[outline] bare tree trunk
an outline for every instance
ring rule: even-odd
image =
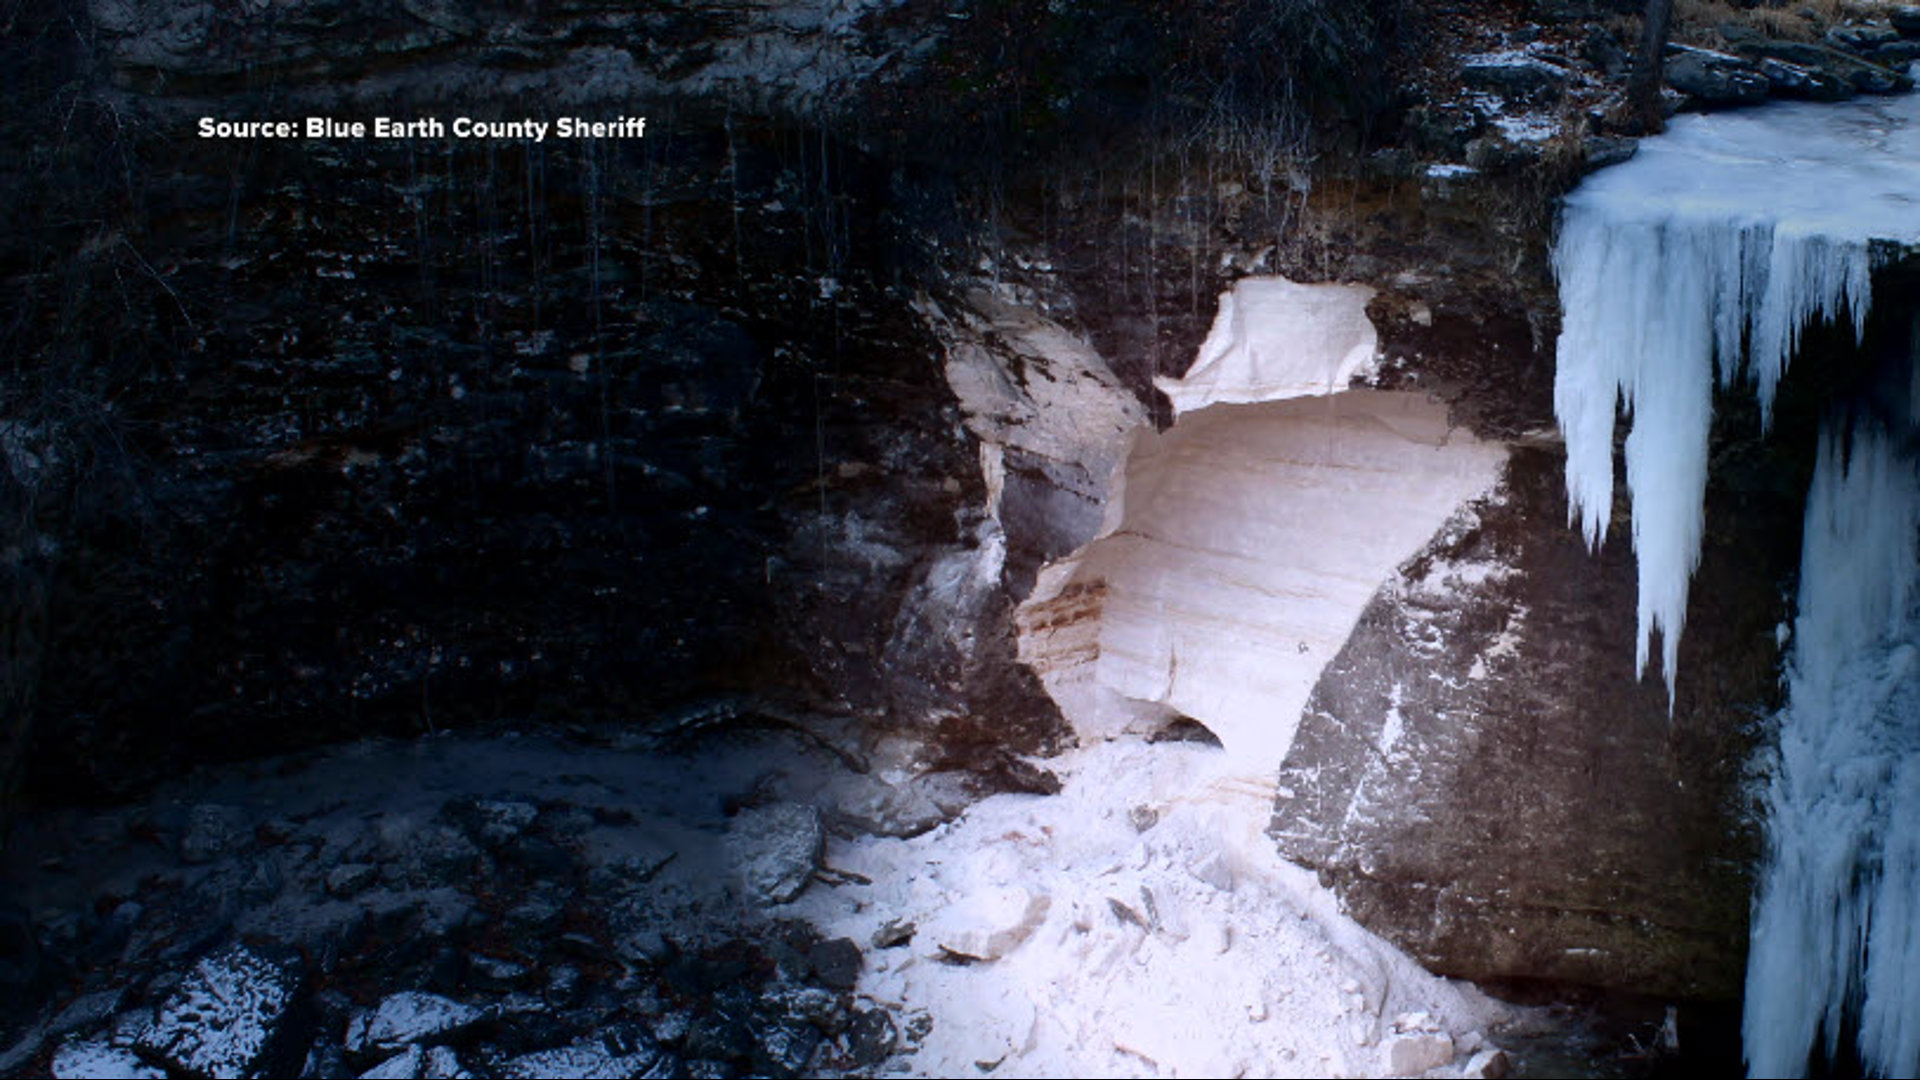
[[[1643,132],[1653,133],[1664,129],[1664,119],[1660,106],[1660,93],[1664,79],[1664,54],[1670,35],[1673,0],[1648,0],[1643,25],[1640,53],[1628,91],[1628,108]]]

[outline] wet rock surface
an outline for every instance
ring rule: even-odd
[[[764,3],[672,4],[638,8],[604,0],[565,3],[530,13],[506,4],[413,0],[397,5],[346,0],[309,0],[233,8],[195,0],[90,0],[85,6],[117,83],[144,91],[175,95],[236,92],[265,78],[291,89],[310,105],[384,96],[398,90],[448,101],[502,93],[570,104],[608,100],[641,101],[673,90],[735,97],[741,104],[826,109],[855,84],[886,81],[902,73],[897,54],[932,44],[884,18],[882,4]]]

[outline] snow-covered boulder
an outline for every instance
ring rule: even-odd
[[[288,1018],[302,982],[301,964],[293,955],[235,944],[199,961],[161,1008],[153,1024],[138,1038],[138,1050],[166,1062],[170,1068],[194,1075],[217,1078],[249,1076],[272,1070],[282,1053],[295,1043]]]
[[[446,1039],[467,1029],[486,1017],[485,1010],[433,993],[406,991],[387,996],[374,1011],[355,1023],[348,1037],[348,1049],[357,1052],[364,1050],[390,1050],[413,1044],[429,1044]]]
[[[726,842],[749,898],[760,904],[781,904],[792,900],[803,891],[819,866],[825,840],[817,809],[791,802],[747,809],[732,820]]]
[[[609,1040],[589,1038],[565,1047],[531,1053],[510,1059],[502,1065],[499,1075],[510,1080],[627,1080],[631,1078],[661,1078],[674,1075],[678,1064],[673,1057],[648,1044],[635,1045],[623,1053],[618,1046],[609,1046]]]

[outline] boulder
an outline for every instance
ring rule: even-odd
[[[199,804],[190,809],[186,829],[181,839],[180,853],[183,860],[189,863],[204,863],[241,851],[252,839],[253,823],[250,814],[238,807],[214,804]]]
[[[1849,24],[1834,27],[1827,32],[1826,41],[1835,47],[1863,54],[1868,53],[1881,46],[1900,40],[1902,35],[1897,29],[1889,25],[1861,24]]]
[[[1659,679],[1635,680],[1636,574],[1629,543],[1618,537],[1590,556],[1576,530],[1565,529],[1562,460],[1551,451],[1516,451],[1503,492],[1457,519],[1378,596],[1316,687],[1278,781],[1273,833],[1283,856],[1319,872],[1356,919],[1438,973],[1465,978],[1554,980],[1696,999],[1737,998],[1744,978],[1752,825],[1744,816],[1743,773],[1756,733],[1744,718],[1761,715],[1777,688],[1776,624],[1783,615],[1777,582],[1791,569],[1792,497],[1744,495],[1739,514],[1710,492],[1707,542],[1693,597],[1675,715]]]
[[[261,1074],[292,1075],[278,1070],[297,1067],[299,1042],[290,1019],[304,977],[298,957],[288,952],[233,945],[198,962],[160,1009],[154,1023],[137,1039],[137,1049],[181,1072],[212,1078],[249,1076]]]
[[[346,863],[333,868],[326,874],[325,887],[328,894],[341,899],[348,899],[364,891],[378,880],[379,867],[366,863]]]
[[[857,1069],[868,1070],[877,1069],[899,1046],[899,1035],[890,1015],[885,1009],[864,1007],[854,1011],[845,1040],[850,1064]]]
[[[735,817],[728,830],[726,843],[748,897],[759,905],[785,904],[798,896],[805,888],[820,865],[825,839],[816,808],[789,802],[747,809]]]
[[[1771,81],[1751,62],[1735,57],[1698,50],[1688,50],[1669,61],[1666,67],[1666,80],[1674,89],[1707,103],[1718,105],[1756,104],[1766,100],[1772,89]]]
[[[1902,35],[1908,37],[1920,37],[1920,6],[1912,5],[1900,5],[1892,8],[1887,14],[1892,27]]]
[[[1115,510],[1106,535],[1049,567],[1017,614],[1021,653],[1083,740],[1155,732],[1186,718],[1205,726],[1246,773],[1270,775],[1284,757],[1311,687],[1383,580],[1422,546],[1457,507],[1493,485],[1505,451],[1450,427],[1446,406],[1420,393],[1343,388],[1373,351],[1362,290],[1322,287],[1295,304],[1284,290],[1258,290],[1252,303],[1227,304],[1189,378],[1160,385],[1194,393],[1194,408],[1165,432],[1142,431],[1115,486]],[[1261,389],[1290,394],[1315,385],[1331,395],[1198,408],[1199,400],[1243,402]]]
[[[1510,1074],[1512,1067],[1511,1060],[1505,1051],[1497,1048],[1488,1048],[1479,1051],[1470,1058],[1464,1069],[1464,1075],[1471,1080],[1504,1080]]]
[[[454,1050],[447,1047],[436,1047],[429,1049],[414,1045],[360,1075],[360,1080],[470,1080],[475,1075],[464,1067]]]
[[[68,1041],[54,1051],[49,1070],[56,1080],[113,1080],[118,1077],[127,1080],[159,1080],[167,1075],[165,1071],[145,1062],[132,1050],[116,1046],[104,1039]]]
[[[639,1043],[632,1039],[589,1037],[564,1047],[521,1055],[504,1062],[497,1073],[506,1080],[627,1080],[633,1078],[660,1080],[677,1074],[679,1062],[650,1043]]]
[[[1770,58],[1763,58],[1757,61],[1757,69],[1769,82],[1775,94],[1784,97],[1818,101],[1841,101],[1856,96],[1857,91],[1847,80],[1824,71]]]
[[[437,994],[409,991],[389,995],[349,1033],[348,1049],[357,1052],[365,1050],[391,1050],[410,1045],[437,1043],[466,1030],[486,1017],[487,1011]]]
[[[777,1078],[789,1078],[804,1075],[822,1042],[821,1033],[813,1025],[787,1018],[780,1018],[760,1026],[757,1035],[757,1062],[767,1074]]]
[[[821,941],[809,950],[808,959],[814,975],[826,986],[850,991],[857,983],[864,964],[862,953],[856,943],[843,937]]]
[[[1445,1032],[1416,1032],[1393,1036],[1386,1044],[1389,1073],[1396,1076],[1415,1076],[1450,1064],[1454,1056],[1453,1040]]]
[[[1762,38],[1740,42],[1734,46],[1735,51],[1754,60],[1776,60],[1821,74],[1844,83],[1860,93],[1881,94],[1910,90],[1914,82],[1907,76],[1830,46],[1815,43],[1786,41]]]
[[[1461,80],[1467,87],[1493,94],[1505,101],[1518,104],[1549,104],[1559,99],[1572,75],[1567,69],[1540,59],[1522,54],[1505,54],[1496,56],[1469,58],[1461,69]]]
[[[1920,60],[1920,41],[1908,40],[1899,40],[1881,45],[1868,54],[1868,58],[1875,63],[1898,71],[1916,60]]]

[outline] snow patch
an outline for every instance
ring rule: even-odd
[[[1562,128],[1558,120],[1551,115],[1539,113],[1524,113],[1516,115],[1495,115],[1491,122],[1508,141],[1536,143],[1548,141],[1560,133]]]

